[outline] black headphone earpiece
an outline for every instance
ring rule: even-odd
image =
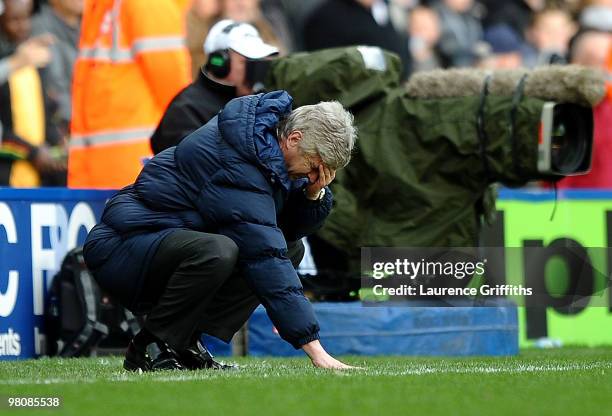
[[[217,78],[224,78],[228,76],[230,72],[231,68],[231,62],[229,52],[228,50],[219,50],[221,51],[216,51],[209,54],[207,62],[205,66],[206,71],[212,75]]]

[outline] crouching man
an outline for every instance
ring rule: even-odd
[[[303,254],[300,238],[317,231],[331,210],[332,196],[327,186],[334,179],[336,170],[348,164],[357,137],[352,117],[338,102],[324,102],[291,110],[292,99],[284,90],[234,99],[211,121],[190,135],[177,146],[166,149],[147,163],[134,184],[123,189],[107,203],[100,223],[91,230],[84,247],[86,262],[99,284],[136,314],[146,315],[143,330],[130,342],[124,363],[126,370],[139,370],[222,368],[199,341],[202,332],[228,342],[261,302],[281,337],[297,349],[302,348],[316,367],[342,369],[351,368],[330,356],[319,343],[319,326],[310,303],[305,297],[295,269]]]

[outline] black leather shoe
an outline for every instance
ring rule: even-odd
[[[123,367],[129,371],[141,371],[145,372],[149,371],[172,370],[184,370],[185,368],[179,362],[175,353],[167,344],[160,341],[155,341],[148,344],[144,348],[140,347],[132,340],[127,349]]]
[[[213,356],[207,348],[197,339],[194,344],[182,351],[178,352],[179,361],[186,369],[193,370],[207,369],[224,370],[238,370],[238,366],[221,363],[215,361]]]

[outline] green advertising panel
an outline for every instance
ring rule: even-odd
[[[585,248],[591,265],[600,277],[595,285],[599,290],[597,305],[574,311],[560,311],[553,309],[519,307],[520,325],[520,346],[530,346],[537,338],[548,338],[561,341],[565,345],[612,345],[612,307],[610,293],[601,290],[611,273],[609,263],[612,241],[612,191],[560,190],[556,200],[554,192],[534,192],[502,190],[496,206],[499,212],[498,221],[493,227],[493,233],[501,237],[505,247],[548,247],[557,243],[569,241]],[[563,285],[565,272],[563,262],[553,257],[546,260],[545,277],[547,286]],[[506,261],[506,278],[509,283],[520,283],[531,270],[513,257],[512,261]]]

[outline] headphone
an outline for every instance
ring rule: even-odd
[[[212,52],[208,55],[207,63],[205,65],[205,70],[217,78],[224,78],[229,75],[231,68],[231,61],[229,52],[229,48]],[[235,28],[243,24],[239,22],[234,22],[223,29],[222,34],[228,34]]]

